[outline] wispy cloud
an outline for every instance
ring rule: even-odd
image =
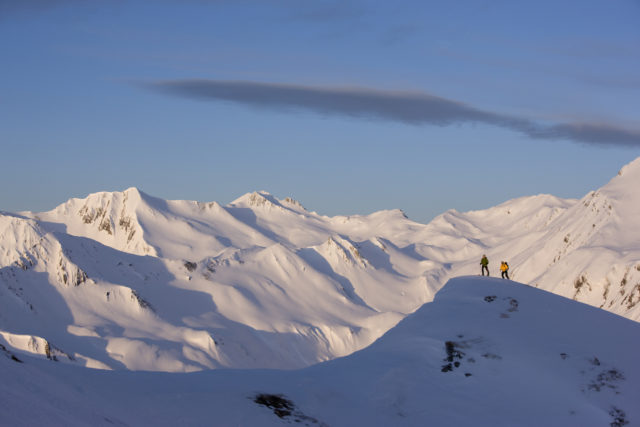
[[[540,127],[532,132],[526,132],[530,137],[541,139],[563,139],[581,143],[605,146],[612,145],[632,147],[640,147],[640,131],[636,131],[605,124],[591,124],[569,123],[564,123],[544,127]]]
[[[640,147],[640,131],[625,129],[614,125],[569,123],[542,124],[532,120],[482,110],[466,104],[421,92],[397,91],[386,91],[364,88],[341,88],[277,84],[257,82],[205,80],[190,79],[153,82],[144,86],[168,94],[195,99],[217,101],[226,101],[273,110],[304,110],[326,115],[334,115],[370,119],[380,119],[416,125],[426,125],[447,126],[452,124],[473,123],[489,124],[519,132],[535,139],[564,140],[594,145]]]

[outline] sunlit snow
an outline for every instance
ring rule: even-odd
[[[426,419],[437,425],[475,425],[472,420],[483,420],[484,425],[600,425],[637,419],[638,371],[632,363],[638,352],[640,302],[640,162],[637,158],[603,187],[573,201],[542,194],[511,200],[491,209],[462,213],[449,210],[428,224],[415,223],[398,210],[329,218],[309,211],[291,197],[281,200],[264,191],[247,194],[229,204],[160,200],[133,188],[120,192],[91,194],[86,199],[72,199],[49,212],[0,213],[0,357],[4,377],[1,424],[35,424],[50,418],[54,424],[259,425],[291,420],[312,425],[351,425],[358,422],[379,425],[415,425]],[[503,259],[510,263],[512,281],[479,277],[481,255],[487,254],[494,278]],[[28,409],[33,398],[46,402],[35,412]],[[278,371],[255,371],[250,368],[274,368]]]

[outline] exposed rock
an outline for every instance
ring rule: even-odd
[[[153,312],[155,311],[151,305],[150,303],[149,303],[140,296],[136,291],[132,290],[131,291],[131,300],[137,302],[138,305],[143,309],[147,309],[152,311]]]
[[[266,407],[272,410],[275,415],[282,419],[290,422],[301,423],[304,425],[319,424],[325,426],[316,419],[308,416],[297,410],[293,402],[280,394],[266,394],[262,393],[253,397],[253,401],[258,404]]]

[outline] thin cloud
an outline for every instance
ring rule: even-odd
[[[304,110],[326,115],[343,116],[367,119],[380,119],[416,125],[448,126],[454,124],[472,123],[487,124],[512,130],[526,135],[532,138],[553,140],[562,139],[580,143],[606,146],[610,145],[632,147],[640,147],[640,132],[603,124],[585,124],[563,123],[544,125],[531,120],[481,110],[463,103],[420,92],[396,91],[385,91],[363,88],[336,88],[240,81],[195,80],[163,81],[145,84],[148,88],[172,95],[202,100],[227,101],[272,110]]]
[[[604,124],[558,124],[537,129],[532,132],[527,132],[528,135],[534,138],[545,139],[563,139],[581,143],[604,146],[613,145],[631,147],[640,147],[640,132],[612,126]]]

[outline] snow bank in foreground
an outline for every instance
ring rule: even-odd
[[[235,425],[244,426],[288,424],[346,426],[354,425],[543,426],[619,426],[640,424],[640,367],[636,361],[640,344],[640,324],[601,310],[511,281],[478,277],[462,277],[450,280],[430,303],[424,305],[369,347],[344,358],[296,371],[258,370],[222,370],[180,374],[88,370],[20,355],[23,364],[11,359],[11,352],[0,346],[0,425],[35,425],[43,423],[62,425]]]

